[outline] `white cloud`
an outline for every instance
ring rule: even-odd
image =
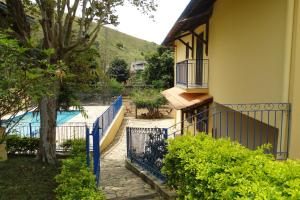
[[[118,14],[120,23],[117,27],[112,27],[115,29],[133,36],[146,40],[160,44],[163,40],[176,21],[187,5],[190,0],[159,0],[159,6],[157,10],[154,14],[154,21],[147,16],[142,14],[133,7],[129,5],[126,5],[117,9]]]

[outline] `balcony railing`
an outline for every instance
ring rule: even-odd
[[[187,88],[202,88],[207,89],[208,87],[209,67],[209,60],[207,59],[190,59],[177,63],[176,68],[176,84]]]

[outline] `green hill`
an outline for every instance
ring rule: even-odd
[[[113,58],[117,57],[125,59],[128,64],[137,60],[144,60],[144,56],[150,52],[155,51],[158,46],[157,44],[140,39],[123,33],[107,27],[103,27],[101,30],[97,40],[100,46],[101,66],[105,66],[109,65]]]

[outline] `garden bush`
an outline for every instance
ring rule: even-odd
[[[96,188],[96,181],[91,169],[86,166],[85,141],[83,140],[73,140],[70,146],[71,150],[71,157],[62,161],[62,169],[60,174],[55,177],[58,186],[55,191],[57,195],[57,199],[62,200],[101,200],[105,199],[105,198],[102,192]]]
[[[39,138],[21,137],[17,135],[10,135],[6,137],[6,142],[7,152],[11,154],[19,153],[24,154],[24,153],[29,154],[36,152],[39,148]]]
[[[255,151],[250,150],[238,144],[225,139],[216,140],[204,134],[200,134],[196,137],[190,136],[183,136],[170,141],[168,147],[168,153],[165,157],[164,162],[163,172],[167,177],[167,184],[178,192],[179,199],[300,199],[300,163],[296,161],[275,161],[273,156],[264,154],[264,149],[263,147]]]
[[[143,90],[139,90],[134,92],[131,97],[134,103],[138,109],[145,108],[148,110],[148,117],[154,118],[155,117],[159,117],[159,108],[165,104],[167,103],[166,99],[162,96],[158,90],[152,89],[145,89]]]

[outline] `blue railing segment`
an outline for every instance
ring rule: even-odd
[[[101,115],[97,118],[93,125],[92,135],[93,137],[93,170],[96,177],[96,183],[98,188],[100,184],[100,158],[101,154],[100,149],[100,144],[102,139],[105,135],[109,127],[112,123],[122,106],[122,96],[119,96]]]
[[[92,133],[93,137],[93,169],[94,173],[96,176],[96,182],[97,186],[99,185],[100,169],[100,133],[99,120],[96,120],[96,122],[94,124]]]
[[[122,96],[119,96],[102,114],[97,118],[97,122],[98,120],[100,124],[99,125],[102,130],[102,136],[104,136],[105,135],[108,128],[111,124],[117,114],[120,110],[122,106]]]
[[[286,159],[288,155],[289,137],[290,109],[290,104],[286,103],[265,103],[243,104],[223,104],[214,103],[213,105],[199,113],[190,117],[179,123],[169,128],[169,132],[172,137],[178,136],[188,132],[194,135],[198,134],[200,132],[204,132],[211,135],[215,138],[228,138],[241,144],[251,149],[255,149],[264,144],[272,144],[272,149],[269,153],[274,154],[277,159]]]
[[[176,84],[180,85],[187,88],[208,88],[209,68],[209,60],[207,59],[188,59],[183,61],[176,64]]]
[[[88,169],[90,166],[90,131],[88,127],[86,125],[86,162]]]

